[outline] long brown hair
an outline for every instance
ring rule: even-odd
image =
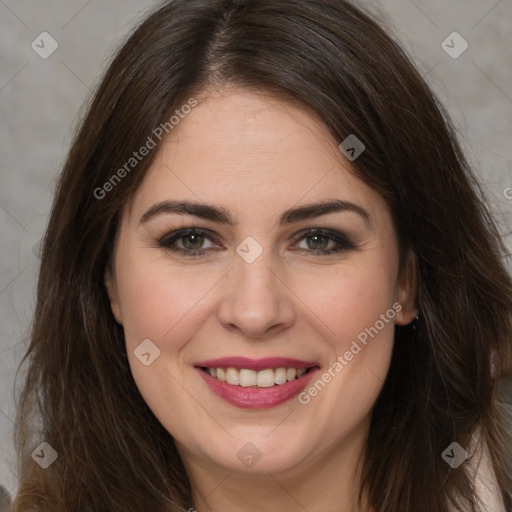
[[[473,512],[478,510],[470,472],[465,464],[452,471],[440,454],[454,441],[467,448],[477,427],[488,450],[506,508],[512,511],[512,455],[502,407],[496,397],[497,378],[512,371],[512,283],[503,263],[505,250],[480,188],[461,151],[448,116],[411,63],[410,58],[370,15],[342,0],[170,0],[145,19],[117,53],[93,97],[78,130],[60,178],[44,242],[30,346],[21,365],[27,365],[27,376],[18,407],[16,443],[19,455],[19,488],[13,510],[120,512],[148,510],[181,512],[192,507],[190,484],[171,437],[144,402],[130,373],[122,329],[113,317],[103,281],[121,213],[137,189],[158,148],[135,165],[104,194],[97,193],[163,123],[190,98],[212,85],[268,92],[285,101],[297,101],[319,115],[337,142],[355,133],[367,150],[353,164],[357,175],[387,199],[398,232],[402,254],[411,250],[417,260],[419,320],[415,330],[397,327],[392,362],[384,387],[375,405],[364,461],[361,495],[366,491],[371,506],[378,512],[446,512],[454,500]],[[42,440],[48,442],[58,454],[56,462],[43,470],[29,455]]]

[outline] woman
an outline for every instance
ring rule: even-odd
[[[496,396],[498,378],[511,373],[512,284],[501,260],[505,248],[443,110],[403,52],[371,17],[343,0],[231,0],[176,0],[167,2],[144,21],[116,55],[90,105],[63,170],[45,238],[32,339],[26,358],[28,374],[18,413],[20,484],[14,510],[90,511],[283,510],[383,512],[503,511],[512,509],[512,461],[504,407]]]

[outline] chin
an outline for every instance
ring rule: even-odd
[[[274,474],[287,472],[297,467],[303,459],[306,450],[305,443],[297,435],[293,436],[291,432],[283,432],[282,435],[269,434],[274,427],[265,427],[260,434],[243,435],[235,436],[227,444],[217,444],[212,452],[211,447],[205,447],[204,456],[208,457],[213,463],[230,471],[248,474],[270,473]]]

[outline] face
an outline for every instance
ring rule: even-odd
[[[290,472],[305,469],[365,436],[372,410],[388,370],[393,343],[394,325],[411,323],[415,313],[413,271],[407,266],[399,275],[398,244],[389,209],[382,197],[354,175],[353,170],[320,120],[303,108],[253,93],[225,90],[200,97],[198,105],[169,133],[131,203],[124,211],[107,285],[115,318],[123,325],[130,365],[136,384],[153,413],[173,437],[184,461],[239,472]]]

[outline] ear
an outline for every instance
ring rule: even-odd
[[[397,325],[407,325],[411,323],[417,314],[416,302],[417,282],[417,259],[416,254],[412,251],[408,251],[403,264],[397,283],[395,290],[396,301],[402,306],[401,310],[397,312],[395,319]]]
[[[114,273],[109,266],[107,266],[104,278],[104,282],[111,305],[112,312],[118,323],[122,325],[122,317],[117,284],[117,280]]]

